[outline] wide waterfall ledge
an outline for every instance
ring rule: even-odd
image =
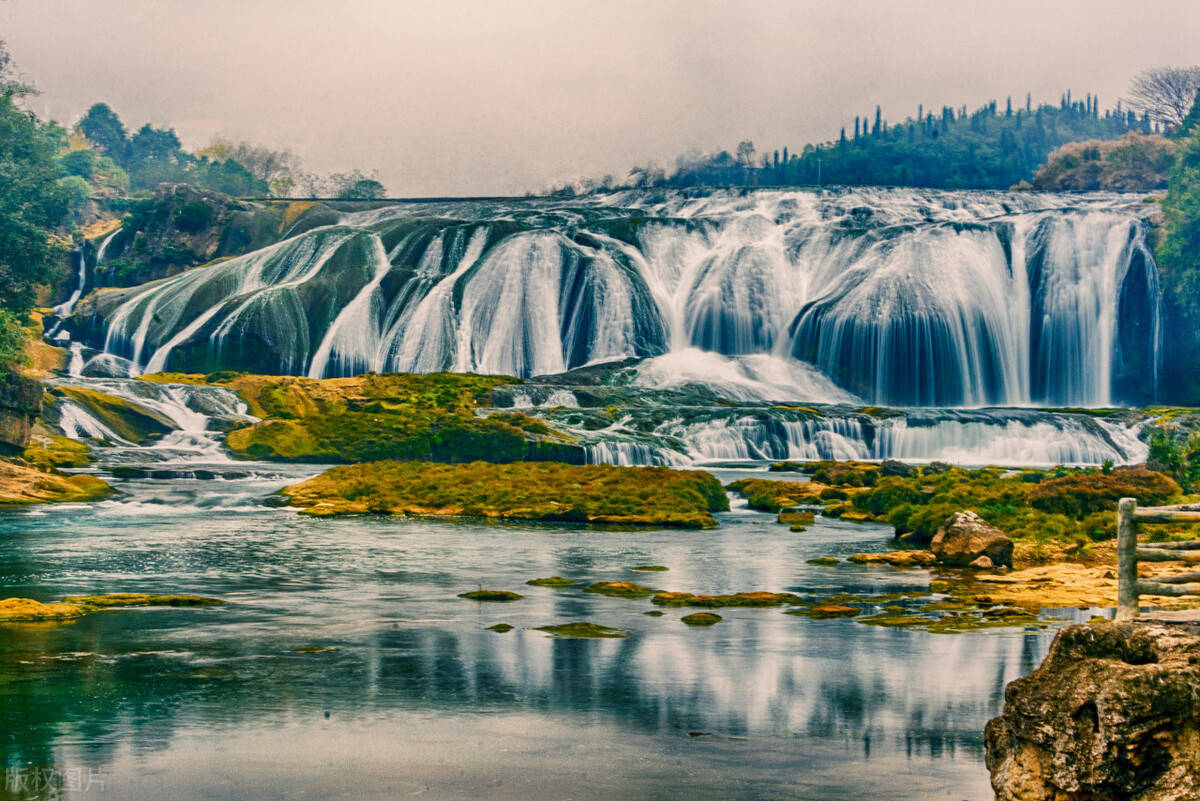
[[[1157,383],[1161,343],[1158,271],[1146,241],[1146,205],[1140,196],[856,189],[835,191],[632,191],[565,200],[404,204],[342,215],[336,224],[306,228],[302,216],[291,237],[260,251],[139,287],[96,291],[77,302],[63,327],[104,358],[120,357],[127,373],[227,369],[321,377],[380,372],[471,371],[522,377],[557,373],[612,360],[655,357],[641,372],[644,383],[665,387],[700,379],[733,399],[839,402],[850,398],[887,406],[1103,406],[1152,400]]]

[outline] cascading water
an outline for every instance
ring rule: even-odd
[[[134,290],[121,290],[93,309],[106,353],[128,359],[130,372],[230,368],[325,377],[363,372],[455,370],[530,376],[630,357],[665,357],[647,366],[645,382],[663,387],[695,378],[697,352],[723,357],[737,397],[833,403],[852,397],[885,405],[1102,405],[1153,397],[1159,358],[1159,294],[1155,264],[1145,242],[1144,205],[1129,196],[860,189],[819,193],[788,191],[681,193],[629,192],[567,201],[413,204],[344,215],[339,224],[309,231],[261,251]]]
[[[74,252],[74,256],[77,260],[77,272],[75,288],[64,302],[53,307],[53,311],[62,318],[71,315],[87,286],[88,275],[86,250],[80,249]],[[95,261],[95,267],[102,265],[109,244],[120,230],[119,226],[103,239],[97,250]],[[69,334],[60,330],[62,323],[60,319],[47,334],[49,337],[64,340],[69,338]]]

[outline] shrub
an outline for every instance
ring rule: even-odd
[[[1048,480],[1029,490],[1029,505],[1044,512],[1064,514],[1070,517],[1081,518],[1098,512],[1115,510],[1118,500],[1124,497],[1134,497],[1142,505],[1159,505],[1181,492],[1180,486],[1168,476],[1140,467],[1124,467],[1105,474],[1100,472],[1076,474]]]
[[[0,379],[7,380],[9,371],[25,365],[28,357],[26,352],[27,332],[16,315],[6,310],[0,309]]]
[[[214,214],[213,209],[210,205],[199,201],[193,201],[182,204],[175,212],[173,219],[174,225],[184,232],[193,234],[201,232],[210,225]]]

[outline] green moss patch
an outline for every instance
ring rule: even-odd
[[[559,588],[573,586],[579,584],[580,582],[558,576],[549,577],[534,579],[526,581],[526,584],[532,586]]]
[[[785,614],[807,617],[815,619],[829,619],[854,617],[862,614],[862,608],[855,606],[832,604],[821,604],[804,609],[788,610]]]
[[[840,563],[840,559],[833,557],[819,557],[807,560],[806,561],[807,564],[822,566],[834,566]]]
[[[500,623],[487,627],[487,630],[497,633],[506,633],[513,630],[513,626],[506,623]]]
[[[629,568],[634,571],[649,572],[665,572],[669,570],[668,567],[657,565],[642,565]]]
[[[134,607],[179,606],[205,606],[220,605],[226,602],[217,599],[191,595],[160,595],[129,593],[68,597],[56,602],[44,603],[25,598],[11,598],[0,600],[0,622],[61,621],[108,609]]]
[[[701,612],[690,614],[682,617],[680,621],[689,626],[697,626],[701,627],[714,625],[724,619],[720,616],[714,613]]]
[[[292,505],[317,516],[367,513],[451,516],[643,526],[706,528],[717,525],[711,513],[729,506],[719,482],[707,473],[654,467],[578,466],[547,462],[498,465],[481,462],[455,465],[387,461],[340,467],[282,491]]]
[[[511,377],[445,373],[423,374],[367,374],[353,378],[315,379],[288,376],[210,375],[205,380],[231,387],[247,402],[252,413],[263,420],[227,435],[228,448],[246,458],[286,461],[333,462],[361,462],[382,459],[422,460],[442,462],[490,461],[504,464],[542,456],[545,452],[572,449],[571,438],[550,429],[544,422],[513,411],[478,417],[475,409],[490,404],[494,387],[519,382]]]
[[[542,631],[560,638],[625,638],[627,631],[617,628],[609,627],[589,622],[571,622],[573,623],[560,624],[536,627],[535,630]]]
[[[711,595],[699,595],[682,592],[657,593],[651,601],[656,605],[672,607],[692,607],[711,608],[734,607],[773,607],[796,604],[803,600],[799,596],[789,593],[749,592],[715,596]]]
[[[479,590],[461,593],[456,597],[483,602],[508,602],[521,600],[525,597],[515,592],[496,590],[490,590],[481,589]]]
[[[631,582],[612,581],[614,582],[598,582],[586,587],[585,592],[625,598],[641,598],[648,597],[655,593],[654,589]]]

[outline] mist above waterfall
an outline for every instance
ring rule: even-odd
[[[644,366],[644,382],[666,386],[682,380],[724,382],[736,398],[840,403],[849,398],[890,405],[1100,405],[1152,396],[1159,357],[1159,290],[1139,198],[1125,196],[861,189],[835,192],[627,192],[570,200],[400,205],[343,215],[337,224],[309,230],[261,251],[123,293],[102,312],[103,350],[130,360],[130,372],[227,368],[326,377],[374,371],[468,371],[525,376],[549,374],[623,358],[662,357]]]

